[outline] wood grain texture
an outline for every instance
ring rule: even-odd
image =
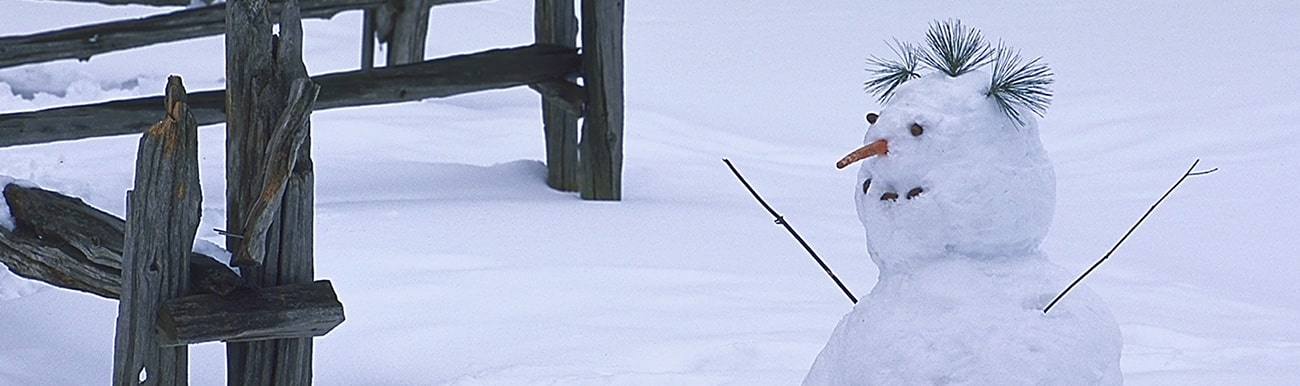
[[[125,220],[90,206],[81,200],[43,189],[10,184],[3,187],[3,195],[15,220],[16,228],[13,232],[0,227],[0,260],[18,275],[64,288],[85,292],[116,300],[121,297],[122,260]],[[189,256],[190,288],[193,293],[227,294],[242,283],[241,278],[227,266],[210,256],[192,252]]]
[[[546,160],[548,171],[547,183],[551,188],[562,191],[577,191],[579,186],[578,143],[578,121],[585,103],[585,93],[574,83],[577,74],[573,73],[561,79],[532,84],[532,88],[543,95],[542,112],[547,155]],[[579,28],[573,0],[536,0],[534,11],[535,42],[539,44],[551,44],[575,48]]]
[[[185,103],[185,91],[179,77],[171,76],[167,84],[167,115],[162,121],[146,130],[141,139],[137,155],[134,188],[129,191],[122,270],[122,295],[119,305],[114,351],[114,385],[137,385],[142,370],[147,370],[146,385],[186,385],[188,377],[188,348],[160,348],[155,328],[159,308],[164,300],[188,295],[188,260],[201,215],[202,198],[198,172],[197,123],[190,114]]]
[[[238,69],[228,61],[228,79],[255,80],[252,93],[242,98],[228,97],[228,112],[243,111],[247,117],[242,123],[227,122],[228,137],[242,138],[227,145],[227,198],[228,227],[251,237],[238,240],[241,246],[230,249],[266,255],[259,263],[241,262],[241,271],[247,283],[259,288],[311,282],[314,270],[312,266],[314,181],[309,149],[310,125],[308,118],[318,91],[308,81],[301,50],[303,39],[300,18],[293,0],[288,1],[281,15],[280,36],[272,36],[267,17],[234,17],[237,8],[243,13],[254,14],[266,12],[265,0],[232,1],[232,21],[227,36],[236,34],[247,35],[255,44],[238,45],[243,41],[228,39],[227,52],[239,54],[248,65]],[[227,342],[227,384],[232,385],[307,385],[312,383],[312,338],[285,338],[250,342]],[[291,92],[296,81],[299,86],[298,106],[293,106]],[[284,127],[279,141],[275,139],[277,127]],[[265,40],[276,42],[267,46],[256,43]],[[284,162],[276,166],[277,158]]]
[[[620,200],[622,164],[624,109],[623,86],[623,32],[624,0],[582,0],[583,79],[587,96],[587,105],[579,148],[581,167],[580,194],[583,199],[594,200]]]
[[[314,282],[284,285],[259,289],[245,288],[226,296],[200,295],[171,299],[162,305],[158,325],[163,337],[161,343],[165,347],[219,341],[229,342],[292,338],[308,338],[325,335],[345,320],[344,309],[328,279]]]
[[[117,300],[121,294],[121,259],[125,222],[107,213],[88,206],[79,200],[48,191],[9,184],[2,190],[16,224],[14,232],[0,227],[0,258],[15,274],[61,287],[82,291]]]
[[[310,113],[320,87],[303,77],[296,81],[288,98],[289,102],[274,126],[266,149],[258,176],[257,192],[247,217],[244,229],[242,246],[233,256],[231,265],[240,266],[250,266],[261,265],[265,259],[267,244],[266,239],[273,220],[279,218],[282,201],[301,148],[307,136]]]
[[[428,0],[397,0],[388,2],[389,6],[396,5],[396,10],[392,14],[392,30],[391,37],[385,41],[388,45],[387,58],[387,66],[415,63],[423,61],[425,53],[425,45],[428,33],[430,10],[431,5]]]

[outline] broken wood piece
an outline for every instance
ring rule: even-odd
[[[166,347],[217,341],[254,341],[258,340],[323,336],[345,320],[344,311],[329,280],[321,280],[316,282],[283,285],[258,289],[242,288],[227,296],[198,295],[168,300],[162,306],[158,323],[162,338],[160,342]]]
[[[308,133],[308,120],[313,109],[313,106],[321,87],[304,78],[294,82],[285,109],[276,122],[266,147],[260,174],[260,187],[247,217],[241,246],[230,262],[232,266],[258,265],[262,263],[266,253],[266,236],[272,221],[278,217],[287,182],[294,167],[301,147]]]

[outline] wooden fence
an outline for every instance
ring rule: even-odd
[[[310,385],[312,337],[325,335],[344,320],[343,308],[329,281],[314,281],[313,252],[314,175],[310,151],[310,113],[317,109],[399,102],[526,84],[543,95],[543,125],[547,144],[548,184],[560,190],[579,190],[583,199],[616,200],[621,197],[622,77],[621,33],[624,4],[619,0],[582,0],[584,50],[580,56],[575,47],[578,30],[573,0],[536,0],[536,45],[423,61],[423,38],[431,5],[469,0],[307,0],[270,3],[266,0],[232,0],[228,3],[130,21],[102,24],[0,40],[0,67],[70,57],[85,58],[101,52],[225,32],[227,89],[187,94],[179,77],[171,76],[163,96],[0,115],[0,147],[141,132],[133,189],[127,192],[127,215],[125,221],[57,193],[12,184],[2,188],[17,224],[13,232],[0,226],[0,260],[19,275],[120,300],[114,354],[114,385],[187,385],[188,344],[227,341],[227,382],[231,385]],[[362,70],[309,77],[301,58],[301,17],[325,17],[352,8],[365,8],[365,33],[391,45],[388,68],[373,68],[373,41],[368,42]],[[239,274],[210,257],[191,252],[202,200],[198,177],[197,126],[226,122],[227,247]],[[109,3],[168,3],[176,0],[102,0]],[[273,19],[280,21],[280,35],[271,34]],[[577,120],[584,122],[579,144]]]
[[[526,85],[543,95],[543,130],[547,148],[548,186],[561,191],[579,191],[583,199],[620,200],[623,136],[622,36],[624,7],[622,0],[581,0],[582,8],[576,10],[573,0],[535,0],[535,45],[487,51],[432,60],[423,60],[430,6],[483,0],[299,0],[302,18],[327,18],[347,10],[364,9],[361,70],[313,76],[312,80],[323,86],[317,109],[383,104],[451,96],[470,92]],[[106,52],[225,33],[226,3],[137,19],[96,24],[21,36],[0,37],[0,67],[71,58],[84,59]],[[152,110],[163,98],[157,96],[0,115],[0,147],[135,133],[152,123]],[[225,121],[224,89],[191,94],[191,105],[201,126]],[[375,41],[388,44],[388,68],[374,68]],[[170,4],[176,0],[78,0],[113,3]],[[278,21],[283,2],[270,2],[271,21]],[[578,32],[586,43],[579,55],[576,46]],[[580,30],[576,16],[581,11],[584,22]]]

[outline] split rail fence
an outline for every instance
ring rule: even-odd
[[[69,58],[87,59],[99,53],[171,41],[225,33],[227,89],[188,93],[179,77],[170,77],[164,95],[0,115],[0,147],[142,132],[137,152],[134,188],[127,192],[127,214],[124,220],[55,192],[17,184],[4,185],[2,193],[15,219],[15,230],[0,228],[0,261],[18,275],[119,300],[113,375],[115,385],[187,385],[188,344],[226,341],[229,385],[310,385],[313,337],[325,335],[344,321],[344,310],[329,280],[314,280],[313,258],[314,174],[310,151],[310,115],[313,110],[401,102],[525,85],[541,93],[550,187],[577,192],[585,199],[616,200],[621,198],[623,1],[619,0],[581,0],[583,49],[580,55],[575,43],[579,29],[573,0],[535,0],[536,44],[425,61],[423,51],[430,6],[471,0],[231,0],[225,3],[134,20],[104,23],[24,36],[0,37],[0,67]],[[238,273],[212,257],[190,251],[199,222],[202,189],[198,177],[197,134],[198,126],[226,122],[227,247]],[[329,17],[348,9],[364,9],[362,69],[310,77],[302,61],[302,17]],[[189,0],[82,0],[114,4],[178,5]],[[374,68],[374,40],[389,44],[387,67]]]
[[[546,142],[549,186],[561,191],[578,191],[585,200],[617,200],[621,198],[623,115],[623,0],[581,0],[581,9],[576,8],[573,0],[535,0],[535,44],[430,60],[423,60],[430,6],[485,0],[298,0],[303,18],[330,18],[342,11],[364,9],[361,70],[312,76],[323,87],[316,109],[384,104],[444,97],[479,91],[528,85],[543,96],[543,129]],[[88,60],[96,54],[225,33],[226,3],[131,20],[108,22],[28,35],[0,37],[0,68],[63,59]],[[0,115],[0,147],[136,133],[153,122],[152,109],[163,100],[158,96]],[[191,94],[191,106],[201,126],[224,122],[224,89]],[[185,0],[74,0],[115,4],[181,5]],[[388,44],[387,67],[374,68],[375,41]],[[284,2],[270,1],[272,22],[277,22]],[[576,47],[579,32],[584,43],[580,55]],[[582,13],[581,29],[575,16]]]

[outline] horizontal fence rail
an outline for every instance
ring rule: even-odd
[[[54,31],[18,36],[0,37],[0,68],[63,59],[89,60],[93,55],[169,42],[223,34],[225,30],[226,5],[222,3],[205,7],[189,9],[131,20],[110,22],[80,26]],[[299,0],[302,17],[328,19],[343,11],[373,8],[383,5],[386,0]],[[479,1],[485,0],[427,0],[430,6]],[[271,2],[271,14],[276,23],[282,8],[282,1]]]
[[[528,85],[560,80],[578,71],[581,59],[574,48],[551,45],[532,45],[449,57],[405,65],[312,76],[312,81],[322,86],[315,110],[394,103],[452,96],[471,92]],[[0,115],[0,147],[138,133],[157,121],[163,96],[139,98]],[[225,89],[191,93],[188,98],[191,110],[200,126],[225,122]]]

